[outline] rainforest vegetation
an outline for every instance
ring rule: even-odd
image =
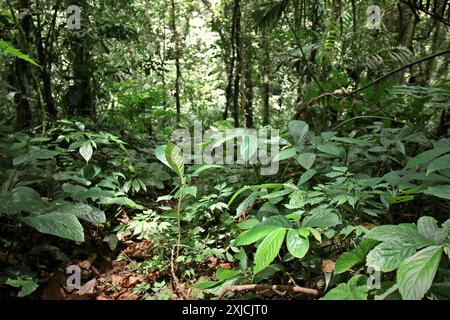
[[[450,299],[450,1],[444,0],[76,0],[4,0],[0,5],[0,299],[61,300],[444,300]]]

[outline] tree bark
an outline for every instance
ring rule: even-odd
[[[181,80],[181,67],[180,65],[181,53],[179,41],[179,35],[178,35],[176,19],[177,19],[176,10],[176,5],[175,0],[171,0],[171,26],[173,35],[173,39],[175,46],[175,61],[176,69],[175,92],[176,110],[177,116],[177,123],[179,123],[181,119],[181,102],[180,98],[181,94],[180,92]]]
[[[240,0],[235,0],[234,4],[235,16],[236,16],[235,23],[235,41],[236,61],[236,65],[234,83],[233,109],[233,115],[235,127],[239,127],[239,104],[240,88],[240,84],[242,72],[243,63],[242,56],[242,49],[241,26],[241,5]]]
[[[10,82],[18,91],[14,98],[16,106],[16,129],[19,130],[25,129],[31,127],[32,123],[32,116],[31,105],[29,99],[28,82],[32,77],[29,63],[16,57],[14,61],[13,71],[9,78]],[[32,20],[30,12],[30,4],[29,0],[19,0],[19,10],[24,14],[19,22],[17,21],[19,29],[17,40],[17,44],[21,51],[28,54],[28,42]]]

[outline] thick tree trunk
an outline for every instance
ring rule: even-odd
[[[72,52],[72,74],[74,85],[70,86],[66,95],[66,102],[68,106],[68,114],[72,116],[79,116],[92,118],[95,117],[95,104],[94,93],[91,86],[93,76],[90,64],[91,60],[90,53],[90,41],[86,32],[77,30],[70,30],[69,37],[68,37],[70,49]],[[88,9],[86,0],[80,0],[76,1],[72,0],[67,2],[68,5],[78,5],[81,9],[81,28],[87,28]]]

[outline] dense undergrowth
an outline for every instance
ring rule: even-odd
[[[61,119],[52,129],[15,133],[3,132],[1,141],[2,189],[0,204],[2,263],[5,267],[1,277],[3,285],[20,288],[18,296],[37,296],[44,275],[69,264],[74,257],[80,258],[95,247],[107,256],[109,250],[126,260],[120,249],[126,240],[151,241],[146,260],[135,262],[135,273],[143,275],[152,274],[156,279],[141,281],[134,290],[140,298],[173,298],[173,294],[193,298],[213,298],[218,296],[256,298],[255,293],[233,292],[227,288],[247,284],[272,284],[313,289],[310,297],[301,292],[287,293],[299,297],[334,299],[395,299],[448,298],[449,257],[450,139],[431,140],[417,127],[390,128],[379,122],[344,137],[335,132],[313,133],[305,122],[293,120],[282,134],[282,149],[275,157],[282,162],[278,175],[261,177],[252,166],[184,165],[181,149],[171,143],[162,147],[142,141],[125,142],[127,138],[108,133],[92,131],[91,124]],[[250,140],[244,140],[240,148],[249,148]],[[178,283],[171,282],[175,274]]]

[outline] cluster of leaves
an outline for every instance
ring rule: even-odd
[[[241,232],[231,244],[237,247],[256,248],[252,259],[248,256],[249,250],[240,249],[237,257],[241,264],[241,269],[217,282],[201,282],[198,287],[217,294],[227,285],[277,279],[276,274],[288,274],[291,280],[314,284],[311,274],[321,277],[321,261],[327,258],[336,260],[336,254],[328,248],[334,245],[338,250],[345,250],[350,239],[352,243],[360,243],[357,247],[337,260],[334,275],[328,274],[325,278],[327,287],[343,281],[343,274],[367,258],[367,267],[383,272],[382,290],[371,291],[371,297],[392,298],[394,291],[398,289],[403,299],[422,299],[427,293],[429,297],[442,297],[439,293],[428,292],[432,285],[443,292],[447,282],[446,272],[436,274],[440,261],[442,270],[448,269],[448,261],[441,259],[442,252],[449,252],[448,220],[439,229],[435,219],[431,217],[421,217],[416,224],[382,225],[387,221],[397,220],[393,213],[401,206],[406,206],[419,200],[429,203],[438,203],[445,208],[449,195],[449,139],[444,139],[433,143],[434,148],[415,157],[407,157],[408,146],[426,145],[431,143],[415,128],[389,129],[377,124],[370,128],[372,132],[359,137],[338,137],[336,132],[324,132],[319,135],[312,133],[306,123],[293,120],[289,125],[289,133],[284,137],[291,142],[274,157],[274,161],[280,161],[284,165],[282,178],[299,176],[298,181],[291,178],[284,183],[268,183],[243,187],[232,196],[226,206],[236,210],[235,219],[241,221],[238,225]],[[340,284],[325,295],[325,299],[367,299],[371,288],[367,284],[366,269],[362,268],[359,275],[354,277],[347,283]],[[397,269],[397,283],[388,288],[392,273]],[[237,199],[243,199],[237,207],[232,206]],[[423,210],[430,210],[430,206],[425,204]],[[399,170],[389,170],[393,166],[398,166]],[[298,175],[299,167],[305,171]],[[253,268],[248,264],[253,260]],[[289,174],[291,167],[294,174]]]

